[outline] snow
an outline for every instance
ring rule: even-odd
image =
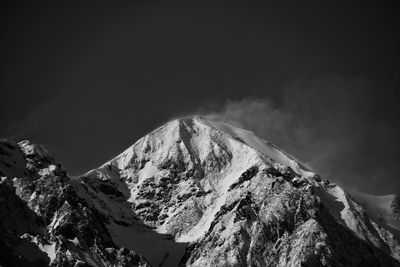
[[[368,235],[368,228],[369,222],[363,219],[360,215],[362,211],[361,209],[340,186],[333,184],[326,188],[319,187],[321,186],[316,187],[316,192],[320,196],[323,203],[329,210],[336,220],[341,223],[352,231],[360,238],[364,240],[371,240],[375,241],[376,237]]]
[[[199,222],[186,233],[179,236],[176,240],[179,242],[192,242],[203,236],[208,230],[216,214],[227,201],[229,191],[228,190],[233,183],[237,181],[241,174],[249,168],[257,164],[260,164],[260,157],[254,150],[250,149],[234,139],[229,139],[226,145],[228,146],[233,156],[231,164],[226,167],[220,176],[214,190],[216,193],[216,197],[213,202],[213,204],[208,206]],[[206,147],[200,143],[199,147]]]
[[[385,195],[376,195],[368,194],[360,192],[352,192],[352,194],[356,200],[360,202],[366,209],[369,215],[376,221],[381,224],[386,224],[390,227],[400,231],[400,221],[395,219],[393,213],[392,209],[391,204],[397,196],[395,194]]]
[[[79,245],[79,241],[76,236],[74,239],[69,239],[69,241],[73,243],[75,246],[79,246],[80,244]]]
[[[144,179],[146,179],[152,177],[156,175],[158,171],[157,167],[156,167],[150,162],[146,162],[144,168],[139,171],[139,177],[141,177],[141,179],[139,179],[139,182]]]
[[[37,153],[39,155],[51,159],[53,158],[46,152],[44,148],[38,145],[33,144],[29,141],[25,140],[18,143],[13,142],[0,139],[0,150],[4,152],[0,154],[0,172],[5,174],[5,176],[12,178],[16,177],[21,178],[26,176],[26,172],[27,162],[25,158],[26,155],[33,155]],[[49,174],[57,168],[57,166],[51,164],[47,167],[39,170],[38,174],[42,176],[48,174]]]
[[[276,162],[284,166],[288,166],[294,170],[298,174],[304,177],[309,177],[315,174],[309,171],[308,171],[297,162],[292,156],[288,156],[288,154],[283,152],[278,148],[267,141],[263,140],[259,138],[252,132],[247,130],[232,126],[222,122],[214,122],[208,121],[211,125],[232,136],[232,137],[241,139],[245,144],[262,153],[270,158]]]
[[[351,231],[361,239],[369,242],[378,247],[384,246],[381,236],[387,230],[396,233],[396,225],[393,226],[389,225],[388,205],[394,197],[392,196],[383,196],[379,197],[370,195],[363,195],[364,200],[367,200],[374,209],[369,212],[358,203],[346,192],[340,187],[334,184],[330,184],[327,188],[322,188],[321,186],[315,187],[324,205],[329,209],[331,214],[335,217],[337,221],[348,227]],[[382,217],[382,211],[386,211],[386,217]],[[370,217],[365,216],[366,212]],[[376,223],[381,227],[376,227]]]
[[[160,234],[150,230],[150,229],[138,226],[123,226],[112,222],[107,227],[114,242],[119,246],[128,248],[136,251],[149,261],[152,266],[178,266],[180,260],[185,252],[186,244],[177,243],[168,235]]]
[[[174,120],[157,129],[139,140],[129,148],[99,168],[90,173],[96,173],[93,178],[108,179],[127,177],[135,178],[125,185],[129,190],[126,203],[133,203],[137,204],[141,201],[148,201],[165,208],[165,204],[155,199],[142,199],[137,197],[138,189],[143,182],[152,177],[156,180],[160,178],[169,176],[168,170],[162,168],[165,162],[172,162],[181,165],[188,169],[199,166],[203,172],[201,178],[197,183],[208,194],[202,198],[192,198],[168,208],[163,214],[168,214],[168,218],[159,225],[150,220],[151,227],[155,227],[155,231],[147,230],[124,226],[112,222],[107,226],[116,244],[136,250],[154,265],[158,265],[165,260],[168,264],[177,263],[178,254],[183,253],[184,243],[192,243],[202,238],[208,231],[218,212],[237,194],[236,190],[229,191],[230,186],[238,180],[242,173],[254,166],[259,166],[289,167],[300,176],[309,180],[324,204],[330,211],[334,218],[352,231],[361,239],[372,242],[378,246],[381,242],[377,234],[370,229],[371,223],[363,217],[363,209],[340,187],[333,184],[325,185],[311,178],[316,175],[293,157],[269,142],[259,138],[252,132],[220,122],[206,120],[202,118],[196,117],[191,119]],[[121,208],[120,203],[115,203],[99,192],[95,200],[91,200],[98,209],[103,211],[108,216],[115,218],[123,217],[124,212]],[[393,198],[384,197],[374,201],[377,212],[373,212],[387,218],[388,211],[388,204]],[[177,189],[170,194],[175,195],[194,189],[193,185],[184,181],[180,181]],[[228,215],[223,224],[228,228],[234,227],[232,223],[233,218]],[[164,238],[166,233],[174,234],[176,242]],[[121,214],[117,216],[115,210],[121,210]],[[105,204],[101,208],[97,202]]]
[[[335,214],[340,213],[340,217],[345,223],[345,225],[350,226],[354,224],[353,219],[351,215],[350,207],[347,199],[346,194],[343,190],[343,189],[338,186],[333,186],[335,187],[329,188],[325,191],[336,199],[335,200],[343,205],[343,207],[341,210],[337,210],[338,205],[333,208],[333,206],[332,205],[328,205],[334,213]],[[354,227],[349,227],[352,228]]]
[[[342,224],[360,238],[380,248],[392,242],[392,248],[397,246],[390,235],[374,223],[366,216],[361,206],[339,186],[310,178],[315,175],[299,161],[271,143],[258,137],[252,132],[220,122],[211,121],[197,117],[193,118],[171,121],[142,138],[130,147],[100,167],[85,174],[86,177],[75,177],[70,180],[77,193],[89,207],[102,214],[107,231],[116,245],[134,250],[145,258],[154,266],[178,266],[188,244],[200,244],[212,252],[209,254],[220,255],[221,265],[238,265],[239,247],[235,239],[244,223],[236,220],[236,211],[241,199],[248,193],[261,209],[258,216],[267,222],[275,222],[276,212],[285,208],[281,196],[271,197],[276,191],[271,190],[277,179],[265,174],[264,170],[272,166],[279,169],[287,165],[303,178],[293,178],[302,181],[306,178],[312,183],[307,185],[293,186],[293,180],[279,178],[285,189],[284,193],[303,189],[307,192],[311,192],[311,186],[321,199],[323,207],[328,209],[336,221]],[[400,230],[399,222],[394,220],[390,206],[395,196],[376,196],[361,194],[358,198],[374,220]],[[76,237],[67,241],[70,249],[67,253],[95,266],[104,265],[96,251],[84,251]],[[298,228],[300,235],[293,235],[299,240],[293,243],[293,250],[298,252],[304,247],[307,236],[302,237],[319,225],[310,220]],[[35,238],[36,251],[41,254],[37,248],[46,253],[52,262],[61,251],[56,249],[64,241],[52,238],[59,243],[39,243]],[[248,240],[238,240],[249,243],[252,252],[257,249],[258,242],[252,242],[263,237],[262,227],[248,224],[249,230],[253,230]],[[207,266],[210,262],[207,251],[196,250],[191,256],[194,261],[191,266]],[[236,183],[241,175],[254,166],[260,171],[253,177],[246,177],[245,181],[230,191],[232,184]],[[19,144],[26,154],[47,152],[25,140]],[[64,218],[60,211],[56,211],[47,230],[53,236],[54,230]],[[53,164],[39,170],[39,175],[48,175],[57,167]],[[17,160],[21,156],[20,164],[26,164],[21,152],[17,148],[11,158]],[[114,194],[104,183],[116,188],[124,194]],[[230,208],[223,210],[222,216],[215,217],[223,206]],[[295,253],[291,258],[295,263],[300,256]],[[35,191],[30,197],[29,202],[37,198]],[[248,259],[253,259],[254,254],[248,253]],[[0,168],[7,166],[4,162],[0,162]],[[203,239],[207,233],[211,233],[210,238]],[[289,263],[285,260],[279,263],[284,265]],[[215,231],[209,231],[212,224]],[[282,237],[278,229],[278,239]],[[230,209],[235,202],[237,207]],[[300,211],[301,203],[296,213]],[[152,205],[139,205],[143,203]]]
[[[165,158],[167,154],[171,152],[170,150],[161,149],[161,148],[170,147],[175,141],[174,137],[178,135],[177,131],[179,122],[177,120],[173,120],[158,128],[136,142],[130,147],[123,152],[104,164],[99,168],[101,168],[110,163],[115,165],[121,170],[127,168],[130,164],[132,159],[136,156],[138,156],[137,153],[145,150],[148,145],[157,149],[159,153],[157,154],[158,158]],[[165,137],[160,140],[160,136]]]
[[[57,254],[56,253],[56,242],[55,242],[48,244],[43,244],[39,242],[36,236],[32,238],[31,242],[37,245],[37,246],[41,251],[46,253],[50,259],[50,265],[55,259]]]
[[[50,164],[47,168],[43,168],[39,170],[39,175],[43,176],[44,175],[48,175],[52,172],[57,168],[56,165]]]
[[[30,197],[29,202],[35,199],[36,195],[36,191],[32,193]]]
[[[44,157],[51,158],[51,157],[47,152],[45,148],[39,145],[35,144],[28,140],[25,140],[18,143],[18,144],[23,152],[25,153],[23,154],[30,155],[37,154]]]
[[[58,211],[57,210],[53,216],[52,222],[49,224],[48,229],[50,229],[50,231],[51,231],[58,227],[58,226],[62,220],[64,216],[63,215],[59,217]]]
[[[140,186],[143,182],[145,180],[149,178],[154,177],[161,172],[150,162],[146,162],[145,166],[138,172],[138,180],[136,184],[136,186]],[[128,198],[128,202],[133,202],[136,196],[135,192],[132,192],[132,193],[129,199]]]
[[[279,149],[266,141],[259,138],[249,131],[228,125],[222,122],[209,121],[199,117],[189,119],[174,120],[158,128],[138,141],[119,155],[104,164],[99,168],[88,173],[101,172],[97,177],[111,177],[108,166],[115,166],[118,170],[117,176],[132,177],[134,172],[137,179],[134,184],[129,185],[130,191],[128,202],[135,203],[137,195],[136,189],[145,180],[151,177],[162,177],[164,172],[157,167],[167,160],[182,161],[188,168],[192,168],[193,164],[209,164],[210,156],[225,160],[224,167],[216,173],[214,169],[209,170],[205,167],[204,172],[205,177],[202,183],[205,189],[210,189],[213,193],[212,199],[208,199],[209,205],[203,202],[204,210],[201,210],[202,215],[198,222],[190,226],[187,232],[183,231],[177,238],[177,242],[191,242],[203,236],[208,230],[216,214],[226,202],[229,193],[228,189],[247,169],[263,161],[263,155],[282,166],[290,166],[297,174],[308,177],[313,175],[294,160],[292,157],[288,156]],[[139,162],[146,161],[145,165],[138,171],[130,169],[133,160]],[[179,216],[182,210],[178,206],[169,217]],[[160,233],[166,233],[166,226],[161,226],[156,230]],[[107,207],[110,204],[103,199]]]
[[[229,186],[235,181],[235,178],[239,177],[241,173],[239,172],[234,172],[227,175],[224,181],[221,186],[222,194],[217,196],[218,197],[214,200],[214,204],[208,207],[204,213],[200,220],[195,226],[191,228],[189,232],[179,236],[176,240],[179,242],[192,242],[203,236],[206,233],[215,217],[216,214],[226,202],[228,191]]]
[[[55,260],[56,256],[56,244],[55,242],[53,243],[48,245],[44,245],[40,244],[38,245],[39,249],[47,254],[50,259],[50,264]]]
[[[191,120],[194,125],[185,125],[196,133],[192,133],[192,143],[196,144],[192,147],[198,148],[197,153],[201,156],[209,153],[209,146],[210,132],[218,130],[224,135],[234,139],[242,140],[244,144],[262,153],[283,166],[290,166],[295,172],[304,177],[309,177],[315,175],[297,162],[298,161],[269,142],[257,137],[253,132],[229,125],[223,122],[211,121],[199,117],[195,117]],[[175,154],[186,151],[177,151],[175,144],[181,138],[179,130],[180,120],[174,120],[158,128],[138,141],[119,155],[102,165],[99,169],[103,168],[107,165],[112,164],[116,166],[121,170],[127,168],[132,159],[136,156],[140,158],[147,147],[151,147],[153,153],[152,157],[155,162],[159,162]]]
[[[90,187],[87,189],[90,191],[86,192],[81,185],[76,182],[73,183],[77,191],[78,195],[82,198],[86,200],[89,205],[99,211],[104,215],[121,221],[127,221],[135,219],[129,207],[129,202],[122,202],[116,201],[109,196],[101,192],[96,192]]]

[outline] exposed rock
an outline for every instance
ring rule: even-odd
[[[228,191],[234,189],[244,182],[249,180],[253,178],[258,172],[258,167],[256,166],[254,166],[250,168],[243,173],[242,174],[239,178],[237,182],[233,183],[229,188]]]
[[[20,148],[11,142],[3,144],[2,149],[12,146],[15,154],[22,153],[26,164],[21,174],[26,174],[26,176],[2,179],[0,186],[0,196],[1,220],[0,233],[1,239],[0,246],[1,252],[0,265],[7,266],[149,266],[146,260],[135,252],[127,249],[122,251],[113,241],[105,226],[106,219],[95,210],[88,207],[85,201],[78,196],[65,172],[55,160],[47,155],[45,151],[38,146],[32,144],[27,141],[19,143]],[[7,257],[3,257],[3,253],[7,253]],[[3,169],[5,174],[8,171]],[[9,167],[12,171],[13,166]]]
[[[16,143],[5,140],[0,140],[0,266],[255,266],[400,266],[400,244],[396,232],[397,222],[374,216],[339,186],[321,178],[275,146],[245,130],[200,118],[186,118],[170,122],[144,137],[117,157],[80,177],[71,178],[58,162],[42,147],[27,141]],[[390,197],[383,200],[391,200],[390,211],[398,215],[399,201]]]

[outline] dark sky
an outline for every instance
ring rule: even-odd
[[[26,4],[15,2],[1,6],[1,55],[0,136],[17,140],[30,139],[47,147],[71,174],[79,174],[97,166],[123,150],[149,131],[175,116],[197,113],[219,113],[220,117],[239,121],[240,124],[273,141],[334,180],[345,183],[348,187],[381,194],[400,191],[399,167],[400,163],[399,91],[400,49],[399,8],[389,2],[370,4],[333,1],[279,1],[267,4],[245,1],[227,4],[219,3],[177,3],[169,2],[145,4],[113,1],[80,2],[60,1],[65,3],[30,1]]]

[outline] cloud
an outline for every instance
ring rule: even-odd
[[[270,101],[266,99],[247,98],[237,101],[227,101],[219,111],[210,112],[205,116],[214,120],[223,121],[229,124],[254,131],[257,135],[281,145],[283,149],[290,148],[294,149],[297,145],[296,140],[302,140],[311,134],[311,130],[304,127],[301,122],[294,117],[291,113],[286,110],[278,108]]]
[[[389,140],[395,141],[395,129],[392,124],[391,117],[381,118],[380,112],[385,113],[384,102],[387,98],[381,98],[376,95],[376,88],[372,88],[367,79],[361,78],[348,78],[337,76],[330,76],[320,79],[294,82],[283,90],[281,101],[273,101],[263,98],[247,98],[240,100],[229,100],[220,108],[199,112],[213,119],[218,120],[253,131],[257,135],[272,142],[302,161],[313,170],[351,190],[359,190],[379,194],[398,193],[400,183],[396,177],[397,169],[397,150]],[[378,125],[384,132],[375,130]]]
[[[321,78],[296,80],[281,89],[265,88],[265,94],[259,92],[257,97],[240,98],[244,92],[221,105],[218,101],[206,101],[208,106],[195,113],[208,116],[252,131],[257,135],[271,141],[328,179],[343,184],[349,189],[379,194],[399,193],[400,182],[398,178],[400,128],[397,115],[399,110],[397,102],[399,97],[397,88],[383,83],[375,84],[365,77],[358,78],[338,76],[329,76]],[[113,90],[82,90],[78,90],[55,94],[31,108],[22,119],[10,124],[2,133],[14,140],[28,139],[44,145],[72,172],[78,174],[97,166],[121,151],[142,136],[158,125],[171,114],[178,111],[185,114],[184,102],[190,103],[193,109],[202,102],[191,98],[185,101],[168,91],[158,96],[162,103],[152,100],[151,95],[136,96],[137,91],[125,89]]]

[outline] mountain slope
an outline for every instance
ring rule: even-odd
[[[1,210],[0,217],[0,266],[44,266],[48,265],[57,266],[130,266],[122,264],[129,262],[137,266],[148,266],[148,262],[134,251],[118,247],[112,240],[105,227],[106,218],[95,210],[88,207],[87,203],[76,194],[70,179],[60,165],[39,146],[26,141],[18,143],[5,140],[0,140],[0,206]]]
[[[18,144],[20,152],[10,155],[6,145],[1,146],[0,169],[4,184],[8,184],[18,192],[12,195],[25,208],[42,218],[41,226],[46,228],[44,235],[35,229],[21,229],[15,236],[29,234],[28,242],[48,255],[48,263],[62,265],[62,253],[70,251],[71,257],[70,262],[82,261],[89,264],[111,266],[116,263],[120,266],[142,265],[163,266],[320,266],[400,266],[400,245],[397,234],[386,220],[377,220],[370,209],[355,200],[341,188],[310,171],[294,158],[270,143],[257,137],[251,132],[222,123],[195,117],[171,121],[142,138],[122,153],[99,167],[79,177],[70,178],[57,163],[42,151],[48,161],[44,164],[30,163],[23,143]],[[42,180],[57,194],[45,193],[49,196],[57,195],[58,204],[46,210],[46,214],[38,213],[36,203],[46,202],[35,195],[45,195],[35,179]],[[82,242],[89,237],[79,229],[63,232],[63,224],[70,225],[74,215],[86,217],[93,229],[88,242]],[[67,201],[76,204],[71,208],[58,203]],[[31,169],[29,164],[35,166],[36,178],[32,179]],[[21,182],[28,183],[30,190],[28,194]],[[9,214],[17,221],[21,221],[10,210]],[[12,201],[2,201],[1,204],[14,205]],[[68,194],[62,194],[61,188],[68,188]],[[38,243],[39,238],[45,238],[46,244]],[[119,261],[121,254],[130,256]],[[72,253],[70,248],[78,249],[79,253]],[[12,246],[6,244],[11,251]],[[69,244],[84,244],[79,246]]]
[[[385,195],[379,196],[358,192],[351,192],[352,196],[364,207],[368,214],[372,219],[391,231],[398,237],[400,237],[400,197],[393,194],[389,195]]]

